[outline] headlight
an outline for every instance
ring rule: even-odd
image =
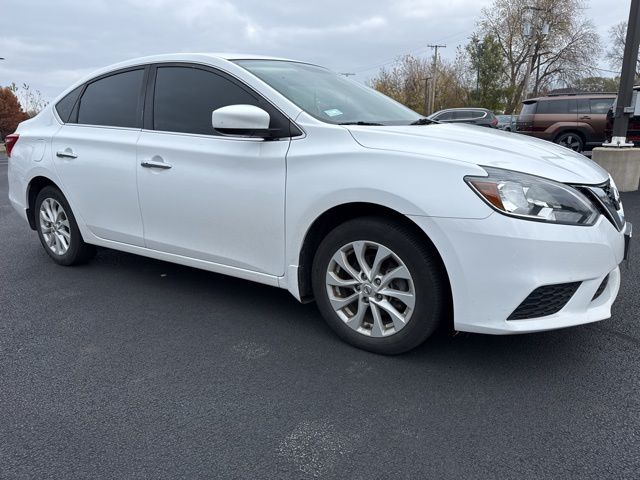
[[[539,177],[508,170],[488,167],[483,167],[488,173],[487,177],[466,176],[465,180],[479,196],[495,209],[504,214],[526,219],[560,224],[579,225],[593,225],[600,214],[587,198],[577,190],[569,186]]]

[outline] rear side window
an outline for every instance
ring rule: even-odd
[[[80,86],[69,93],[58,102],[55,106],[55,108],[62,122],[67,123],[70,121],[70,118],[76,103],[82,91],[83,86]]]
[[[78,113],[78,123],[83,124],[134,128],[141,127],[141,104],[140,100],[144,73],[143,68],[112,75],[95,81],[89,84],[81,98]]]
[[[472,111],[464,110],[459,110],[454,112],[453,113],[453,118],[457,120],[469,119],[473,118],[473,113]]]
[[[591,113],[596,114],[607,114],[610,108],[612,107],[614,100],[613,98],[591,98],[590,101]]]
[[[221,107],[238,104],[245,104],[257,106],[267,111],[271,117],[271,123],[270,128],[288,129],[288,123],[266,101],[262,100],[237,84],[223,76],[210,71],[191,67],[178,67],[169,66],[157,68],[153,106],[153,126],[155,130],[210,135],[220,135],[213,129],[211,120],[213,111]]]

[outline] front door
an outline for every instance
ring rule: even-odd
[[[219,136],[211,126],[212,111],[223,106],[235,104],[252,104],[268,110],[264,102],[231,78],[202,67],[168,65],[155,68],[150,72],[156,83],[147,99],[152,117],[138,140],[138,184],[144,227],[144,235],[147,248],[256,272],[279,276],[284,274],[284,223],[286,156],[290,141],[288,137],[274,141]],[[273,128],[280,119],[274,118],[275,112],[271,111]]]

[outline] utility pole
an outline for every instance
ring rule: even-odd
[[[634,81],[640,41],[640,0],[632,0],[631,5],[621,75],[619,90],[614,115],[614,122],[612,138],[611,142],[608,146],[633,146],[633,143],[627,143],[626,138],[630,116],[634,114],[635,107],[632,103],[634,99],[633,92]]]
[[[428,47],[434,50],[433,62],[432,71],[432,77],[431,96],[429,108],[429,114],[434,113],[435,109],[435,97],[437,85],[438,67],[438,50],[441,48],[446,48],[446,45],[439,45],[428,45]]]
[[[430,98],[429,85],[432,78],[427,76],[424,80],[425,84],[424,97],[424,115],[427,116],[431,113],[429,113]]]
[[[538,63],[538,72],[536,78],[536,83],[534,90],[536,94],[538,90],[539,68],[539,53],[543,39],[549,34],[550,27],[548,23],[540,23],[540,12],[546,11],[542,8],[529,6],[524,9],[532,13],[533,11],[531,20],[525,22],[523,35],[528,38],[527,55],[531,54],[531,60],[527,62],[527,69],[525,74],[521,96],[518,100],[522,100],[527,95],[531,75],[537,61]]]

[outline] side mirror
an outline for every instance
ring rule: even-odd
[[[270,119],[270,115],[262,109],[256,106],[239,104],[222,107],[212,112],[212,125],[215,130],[223,135],[231,136],[250,137],[269,138],[273,137],[273,131],[269,129]]]

